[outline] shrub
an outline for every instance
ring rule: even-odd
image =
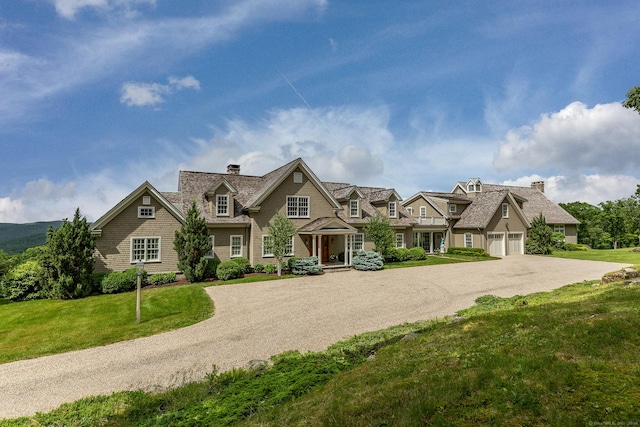
[[[292,273],[296,275],[300,275],[315,274],[322,272],[322,266],[318,264],[318,256],[311,256],[313,257],[298,258],[293,262],[290,263],[290,268]]]
[[[0,295],[11,301],[21,301],[45,298],[46,296],[42,287],[42,268],[37,260],[29,260],[9,270],[0,284]]]
[[[104,277],[101,283],[101,291],[106,294],[119,293],[131,291],[135,289],[137,285],[137,273],[136,268],[131,268],[121,272],[114,272],[109,274]],[[147,283],[147,275],[146,271],[143,271],[142,278],[142,287]]]
[[[268,264],[264,266],[264,273],[269,274],[273,274],[277,272],[277,265],[273,264]]]
[[[177,280],[176,273],[171,272],[169,273],[158,273],[151,275],[148,279],[148,283],[156,286],[176,282]]]
[[[484,249],[480,248],[453,247],[450,247],[447,251],[448,254],[453,255],[460,255],[477,256],[481,256],[486,257],[490,256]]]
[[[292,264],[296,262],[299,258],[294,256],[292,257],[290,257],[287,262],[287,267],[289,271],[292,271]]]
[[[235,263],[240,267],[242,274],[247,274],[252,272],[252,268],[250,262],[247,258],[242,257],[238,257],[236,258],[232,258],[231,261]]]
[[[415,247],[408,250],[409,254],[409,260],[424,260],[427,258],[427,254],[425,249],[421,247]]]
[[[378,270],[382,269],[384,264],[382,256],[376,252],[372,251],[365,252],[363,251],[359,251],[352,261],[353,267],[357,270],[369,271]]]
[[[253,268],[254,272],[259,273],[265,272],[264,271],[265,266],[264,265],[260,263],[256,263]]]
[[[206,258],[207,262],[207,264],[205,270],[204,279],[212,278],[216,278],[217,276],[216,277],[217,268],[221,262],[219,259],[215,258]]]
[[[232,261],[225,261],[220,263],[217,268],[216,274],[219,279],[224,281],[233,279],[238,278],[243,276],[243,272],[242,268],[239,263]]]

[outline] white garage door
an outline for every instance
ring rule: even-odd
[[[508,233],[508,255],[514,255],[518,254],[520,255],[524,254],[524,233]]]
[[[488,251],[491,256],[495,256],[500,257],[505,255],[505,246],[504,237],[505,237],[503,233],[491,233],[487,235],[488,245]]]

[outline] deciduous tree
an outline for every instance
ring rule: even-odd
[[[380,253],[384,257],[393,246],[394,237],[393,230],[387,217],[378,212],[374,216],[369,218],[368,222],[363,229],[364,234],[373,242],[375,251]]]
[[[268,226],[268,233],[271,240],[272,252],[277,261],[277,272],[278,276],[281,276],[281,269],[284,258],[288,251],[287,250],[290,246],[291,239],[297,232],[295,224],[288,218],[278,212],[273,218],[272,222]]]
[[[639,113],[640,113],[640,86],[636,86],[629,90],[626,95],[626,99],[623,103],[623,106],[627,108],[633,109]]]

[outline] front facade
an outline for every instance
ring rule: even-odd
[[[96,237],[96,271],[122,271],[135,265],[138,260],[144,261],[146,270],[151,273],[177,271],[177,257],[173,247],[174,233],[184,224],[187,212],[193,200],[208,224],[213,250],[207,255],[224,261],[237,257],[246,257],[252,265],[277,263],[271,250],[268,226],[277,212],[286,216],[296,225],[297,233],[292,238],[289,255],[299,257],[317,256],[322,264],[328,266],[351,265],[352,254],[359,250],[372,250],[373,244],[364,236],[363,229],[370,217],[379,212],[388,217],[394,230],[398,247],[411,247],[413,221],[402,205],[400,196],[392,189],[361,187],[350,184],[321,182],[302,159],[297,159],[261,177],[241,175],[239,165],[229,165],[227,173],[180,172],[178,192],[159,192],[147,181],[92,225],[92,230]]]
[[[577,226],[579,222],[559,206],[547,198],[544,193],[544,182],[535,182],[529,187],[521,187],[485,184],[479,178],[457,183],[450,193],[420,192],[402,202],[418,223],[413,230],[421,239],[417,240],[429,252],[445,250],[449,247],[469,247],[482,248],[494,256],[502,256],[523,254],[528,231],[534,218],[542,214],[553,229],[564,234],[568,243],[577,243]]]

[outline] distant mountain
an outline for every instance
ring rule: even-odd
[[[62,225],[63,221],[52,221],[48,222],[41,222],[21,224],[4,223],[0,223],[0,249],[9,254],[18,254],[23,252],[29,248],[42,245],[46,242],[46,235],[47,231],[50,226],[57,228]]]

